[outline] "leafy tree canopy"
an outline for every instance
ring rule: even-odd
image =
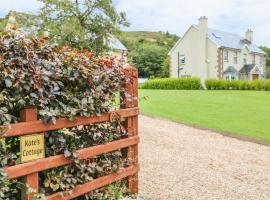
[[[267,77],[270,78],[270,48],[269,48],[265,46],[261,46],[263,47],[259,47],[267,54],[266,59],[267,73]]]
[[[139,75],[141,77],[147,78],[154,77],[169,77],[169,67],[170,63],[167,55],[169,51],[175,43],[178,38],[176,35],[169,34],[167,31],[166,33],[160,32],[145,32],[141,31],[139,32],[122,32],[119,36],[120,40],[126,45],[130,52],[129,57],[130,62],[134,64],[138,67]]]
[[[158,77],[162,76],[162,65],[167,55],[166,56],[167,50],[162,47],[151,44],[143,44],[139,46],[138,47],[138,48],[130,53],[130,57],[131,57],[133,63],[137,65],[140,77],[145,77],[143,78],[150,77]]]
[[[99,54],[107,48],[107,44],[111,36],[119,33],[121,26],[129,26],[124,13],[122,12],[117,12],[113,5],[111,0],[38,0],[43,2],[43,6],[40,10],[37,15],[30,14],[11,11],[6,17],[0,20],[0,31],[6,28],[8,23],[14,25],[18,28],[23,28],[25,33],[36,34],[43,37],[44,33],[49,33],[49,38],[54,44],[54,42],[61,46],[67,45],[73,47],[82,49],[86,48]],[[11,20],[13,16],[14,20]]]
[[[96,52],[101,52],[106,46],[106,42],[111,34],[115,34],[119,29],[121,25],[127,26],[128,22],[126,20],[125,13],[116,11],[112,4],[112,0],[39,0],[45,4],[41,9],[39,17],[42,19],[41,29],[49,31],[50,37],[60,45],[67,45],[79,48],[87,48]]]

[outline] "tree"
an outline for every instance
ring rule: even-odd
[[[259,47],[267,54],[266,56],[266,60],[267,74],[267,78],[270,78],[270,48],[269,48],[265,46],[261,46],[263,47]]]
[[[139,76],[144,78],[155,77],[160,77],[164,75],[162,74],[166,74],[166,72],[164,73],[162,66],[167,56],[167,49],[156,45],[146,43],[141,45],[135,50],[130,53],[131,60],[138,68]]]
[[[29,33],[35,34],[35,28],[39,28],[36,25],[40,22],[35,15],[27,13],[20,12],[14,11],[10,11],[4,18],[0,19],[0,31],[4,31],[5,30],[9,28],[7,27],[23,28],[24,30],[24,32]]]
[[[170,76],[170,61],[168,57],[163,61],[162,66],[162,68],[161,77],[166,78]]]
[[[167,56],[168,52],[179,38],[178,36],[170,34],[169,32],[165,33],[161,32],[143,32],[140,31],[136,32],[123,32],[117,36],[120,38],[120,39],[129,50],[129,61],[138,66],[139,72],[139,76],[147,78],[152,77],[169,77],[169,70],[170,62]]]
[[[112,0],[39,0],[45,4],[41,9],[39,16],[41,20],[40,29],[41,31],[47,30],[50,35],[50,39],[54,42],[56,42],[60,45],[67,45],[78,48],[86,48],[99,53],[103,51],[107,46],[106,41],[108,41],[110,36],[118,32],[121,26],[129,26],[125,16],[125,13],[116,11],[112,4]]]

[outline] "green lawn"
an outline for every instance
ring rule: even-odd
[[[140,102],[140,109],[142,113],[153,116],[157,116],[175,121],[182,122],[188,124],[196,125],[202,127],[234,134],[247,136],[259,140],[270,142],[270,92],[256,91],[192,91],[170,90],[139,90]],[[146,101],[141,98],[145,96],[149,97]]]

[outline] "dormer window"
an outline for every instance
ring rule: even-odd
[[[212,34],[213,36],[218,39],[221,39],[221,36],[217,35],[219,34],[213,33]]]
[[[225,50],[223,54],[225,55],[223,55],[224,57],[224,61],[226,61],[227,62],[229,58],[228,59],[229,54],[228,56],[228,50]]]
[[[241,42],[245,44],[251,44],[251,42],[250,41],[246,39],[242,39]]]

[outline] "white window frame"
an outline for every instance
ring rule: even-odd
[[[224,61],[228,62],[229,60],[229,51],[228,50],[224,50],[224,54],[223,52],[224,56],[223,54],[224,58]]]
[[[183,55],[180,55],[179,60],[180,64],[182,65],[186,64],[186,59],[185,55],[181,54]]]
[[[247,54],[245,52],[243,55],[243,64],[247,64]]]
[[[238,52],[236,51],[234,51],[234,64],[237,64],[238,62]]]
[[[252,63],[255,64],[256,60],[256,54],[253,54],[252,57]]]

